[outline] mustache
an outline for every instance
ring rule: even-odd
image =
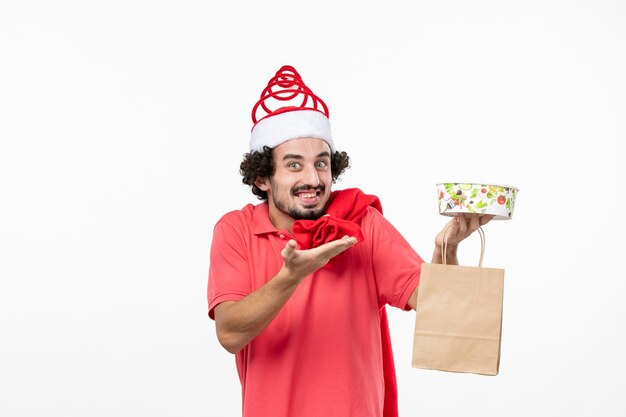
[[[317,187],[312,187],[304,185],[302,186],[298,186],[293,188],[292,190],[292,194],[303,191],[313,191],[317,192],[318,191],[323,193],[325,191],[325,187],[324,185],[320,185]]]

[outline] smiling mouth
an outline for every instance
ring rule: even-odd
[[[295,197],[305,206],[314,206],[318,204],[320,200],[320,196],[322,192],[321,190],[305,190],[299,191],[294,193]]]

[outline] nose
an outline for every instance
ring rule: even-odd
[[[303,180],[304,184],[313,188],[315,188],[319,186],[320,182],[318,173],[314,166],[310,166],[305,170]]]

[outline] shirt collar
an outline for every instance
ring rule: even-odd
[[[277,232],[277,230],[271,222],[269,216],[269,207],[267,202],[260,204],[255,206],[253,213],[253,233],[256,235]]]

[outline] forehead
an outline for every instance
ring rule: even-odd
[[[298,155],[304,157],[315,157],[321,153],[326,152],[331,153],[330,147],[324,140],[315,138],[301,138],[287,141],[278,146],[274,149],[274,153],[277,160],[279,160],[285,155],[289,154]]]

